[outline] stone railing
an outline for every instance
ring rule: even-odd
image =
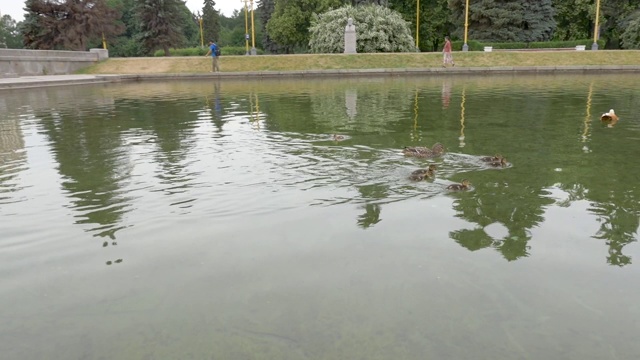
[[[37,75],[58,75],[71,74],[78,70],[94,64],[108,58],[108,50],[104,49],[92,49],[88,52],[74,51],[38,50],[10,49],[4,49],[0,48],[0,77],[30,76]]]

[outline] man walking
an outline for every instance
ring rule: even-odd
[[[218,72],[220,71],[218,63],[218,59],[219,53],[217,44],[214,43],[216,42],[210,41],[209,44],[209,49],[206,55],[204,56],[208,56],[211,55],[212,59],[212,68],[211,72]]]

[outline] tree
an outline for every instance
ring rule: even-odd
[[[416,52],[415,44],[408,23],[404,21],[399,13],[379,5],[358,6],[354,7],[349,5],[344,7],[315,16],[309,29],[310,37],[309,45],[313,53],[340,53],[344,51],[344,30],[348,18],[352,18],[356,27],[356,50],[361,53],[386,52]]]
[[[541,0],[537,1],[525,0],[486,0],[469,4],[469,19],[468,34],[471,39],[483,41],[497,41],[504,42],[509,41],[528,42],[549,40],[556,26],[553,16],[554,12],[551,0]],[[449,0],[449,5],[453,13],[452,19],[458,30],[453,33],[458,37],[462,37],[464,26],[465,0]]]
[[[61,49],[85,51],[91,41],[98,43],[103,36],[111,37],[123,32],[123,27],[116,22],[120,17],[120,13],[116,10],[109,7],[104,0],[67,0],[63,1],[47,0],[30,0],[25,3],[26,16],[23,28],[24,42],[27,47],[38,49]]]
[[[320,14],[332,8],[336,8],[342,5],[342,0],[280,0],[275,2],[275,9],[270,19],[267,24],[267,31],[270,37],[283,46],[287,47],[288,53],[295,47],[306,47],[309,41],[309,28],[311,24],[311,18],[314,13]]]
[[[177,0],[136,0],[136,13],[140,26],[142,43],[147,52],[152,52],[158,48],[163,49],[165,56],[170,56],[169,48],[180,46],[185,42],[185,37],[181,31],[183,23],[183,12],[184,2]]]
[[[593,1],[587,0],[553,0],[552,4],[556,12],[555,19],[557,23],[557,29],[554,35],[555,38],[563,41],[589,38],[594,25],[595,11],[595,5]]]
[[[213,41],[211,40],[220,41],[220,17],[219,13],[214,9],[215,1],[211,0],[204,0],[204,5],[202,10],[203,28],[204,39],[207,41]]]
[[[420,0],[419,39],[420,50],[432,51],[436,51],[441,47],[440,44],[444,40],[444,36],[449,35],[454,28],[450,20],[451,15],[451,11],[448,7],[448,0]],[[417,7],[416,0],[411,1],[397,0],[390,0],[390,8],[402,14],[404,19],[411,24],[410,28],[413,33],[416,28],[416,9]],[[414,33],[414,39],[416,34]]]
[[[286,48],[280,45],[272,39],[268,32],[266,27],[275,9],[275,0],[258,0],[258,5],[257,7],[260,14],[261,28],[263,35],[261,40],[265,51],[267,51],[274,54],[286,52]]]
[[[142,36],[137,16],[135,10],[135,0],[110,0],[109,5],[120,10],[122,15],[120,20],[126,30],[119,37],[114,40],[109,48],[109,57],[132,57],[143,56],[146,54],[142,44]]]
[[[622,34],[621,39],[622,44],[625,49],[640,49],[640,10],[637,10],[628,17],[627,17],[622,25],[625,30]]]
[[[634,30],[626,27],[635,22],[637,12],[640,7],[640,0],[610,0],[601,4],[601,13],[604,19],[601,22],[601,36],[606,39],[605,48],[612,49],[617,49],[621,47],[623,40],[624,33],[628,34],[624,37],[629,41],[633,36],[637,36],[637,32],[634,34]]]
[[[15,49],[22,48],[22,41],[20,33],[17,25],[15,20],[9,15],[3,15],[0,19],[0,48],[6,47],[7,48],[13,48]]]
[[[531,42],[542,41],[547,41],[551,40],[557,25],[554,18],[555,14],[555,10],[553,7],[552,0],[539,0],[533,1],[521,0],[523,12],[523,21],[521,25],[522,34],[519,41]]]

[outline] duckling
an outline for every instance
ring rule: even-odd
[[[488,156],[480,158],[481,161],[486,162],[500,162],[503,157],[502,155],[498,154],[494,155],[496,156]]]
[[[346,139],[347,138],[343,135],[333,134],[333,140],[336,141],[341,141]]]
[[[426,147],[405,147],[402,151],[405,156],[424,157],[432,157],[433,152],[432,151],[432,150]]]
[[[495,167],[505,167],[509,164],[508,163],[505,157],[501,157],[499,160],[493,161],[488,162],[488,165]]]
[[[421,169],[413,171],[409,177],[410,180],[419,181],[421,181],[428,178],[432,178],[435,176],[435,172],[437,168],[435,164],[430,164],[428,168],[426,169]]]
[[[435,143],[432,148],[424,147],[405,147],[403,150],[403,154],[407,156],[422,157],[431,158],[441,156],[444,152],[444,146],[440,143]]]
[[[471,184],[469,180],[465,179],[459,184],[452,184],[448,186],[447,185],[447,190],[455,191],[468,190]]]
[[[441,156],[445,151],[445,150],[444,146],[440,143],[439,142],[435,144],[434,144],[432,148],[432,153],[433,151],[434,156]]]
[[[615,113],[613,109],[610,109],[609,112],[605,113],[602,114],[601,119],[603,121],[617,122],[618,121],[618,117]]]

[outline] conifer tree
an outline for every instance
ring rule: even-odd
[[[165,56],[170,56],[169,48],[180,46],[186,41],[182,32],[182,8],[186,5],[180,0],[136,0],[136,12],[141,30],[141,40],[148,53],[160,48],[164,51]]]
[[[202,9],[203,29],[205,44],[209,41],[219,41],[220,31],[220,16],[217,10],[215,10],[215,4],[216,4],[214,0],[204,0],[204,5]]]
[[[521,42],[543,41],[551,38],[556,26],[553,16],[555,14],[551,0],[486,0],[477,2],[469,2],[469,17],[468,36],[472,39],[482,41],[491,41],[506,42],[510,41]],[[457,29],[454,33],[458,37],[463,37],[464,22],[465,0],[449,0],[449,5],[453,13],[452,19]]]

